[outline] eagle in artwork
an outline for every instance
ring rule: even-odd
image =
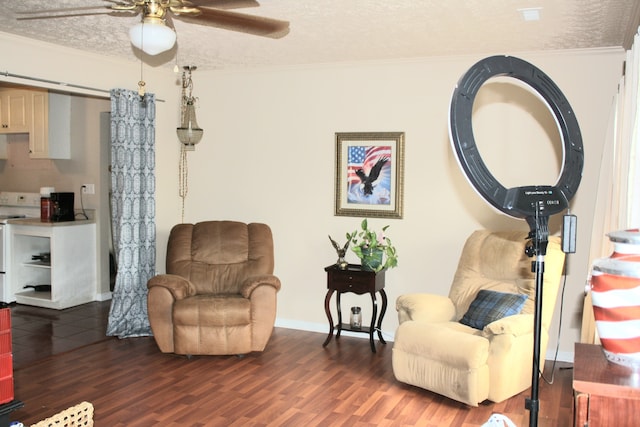
[[[377,185],[377,181],[380,175],[380,173],[383,167],[390,159],[387,157],[381,157],[370,170],[368,176],[363,169],[359,169],[354,173],[360,178],[362,190],[365,195],[372,195],[374,186]]]

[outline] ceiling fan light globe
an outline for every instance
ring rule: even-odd
[[[176,39],[176,35],[174,31],[159,20],[147,22],[142,22],[135,25],[130,29],[129,34],[132,45],[150,55],[157,55],[170,49],[174,46]]]

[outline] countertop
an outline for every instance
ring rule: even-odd
[[[61,227],[79,225],[88,224],[92,224],[96,222],[92,219],[82,219],[73,221],[53,222],[44,222],[39,219],[41,218],[17,218],[15,219],[10,219],[6,220],[6,223],[12,225],[34,226],[53,227]]]

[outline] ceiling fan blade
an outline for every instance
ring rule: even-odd
[[[16,20],[20,21],[35,20],[48,19],[63,18],[85,16],[105,15],[114,16],[136,16],[138,13],[134,11],[107,11],[103,12],[97,12],[62,14],[21,17],[16,18]]]
[[[208,7],[225,10],[232,9],[254,7],[259,7],[260,5],[258,1],[252,0],[189,0],[194,6],[199,7]]]
[[[43,9],[31,11],[21,12],[16,12],[16,14],[23,15],[37,15],[49,13],[72,12],[80,11],[84,10],[103,9],[110,9],[110,6],[106,6],[93,6],[79,7],[65,8],[47,9]]]
[[[208,26],[260,36],[272,38],[283,38],[289,31],[289,22],[268,18],[215,9],[208,9],[203,7],[199,9],[203,13],[197,16],[179,15],[175,15],[175,18],[185,22]]]

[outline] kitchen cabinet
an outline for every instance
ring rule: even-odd
[[[29,153],[31,158],[38,159],[71,159],[70,145],[71,129],[71,100],[69,95],[43,91],[32,91],[32,121],[29,139]]]
[[[70,95],[63,94],[41,90],[27,90],[0,88],[0,159],[7,159],[7,144],[6,135],[16,133],[29,133],[29,156],[33,159],[71,159],[71,99]]]
[[[21,133],[26,133],[30,131],[31,115],[30,116],[31,102],[31,96],[30,91],[18,89],[0,88],[0,134]]]
[[[29,133],[32,120],[31,114],[32,102],[31,93],[26,90],[7,88],[0,88],[0,159],[7,159],[7,135],[18,133]]]
[[[12,220],[9,226],[10,251],[9,256],[11,263],[7,280],[13,292],[17,303],[55,309],[63,309],[97,300],[96,225],[93,220],[84,220],[55,223],[41,223],[38,218],[37,219]],[[44,291],[33,288],[40,285],[50,285],[50,290]],[[32,259],[44,254],[49,254],[48,259]]]

